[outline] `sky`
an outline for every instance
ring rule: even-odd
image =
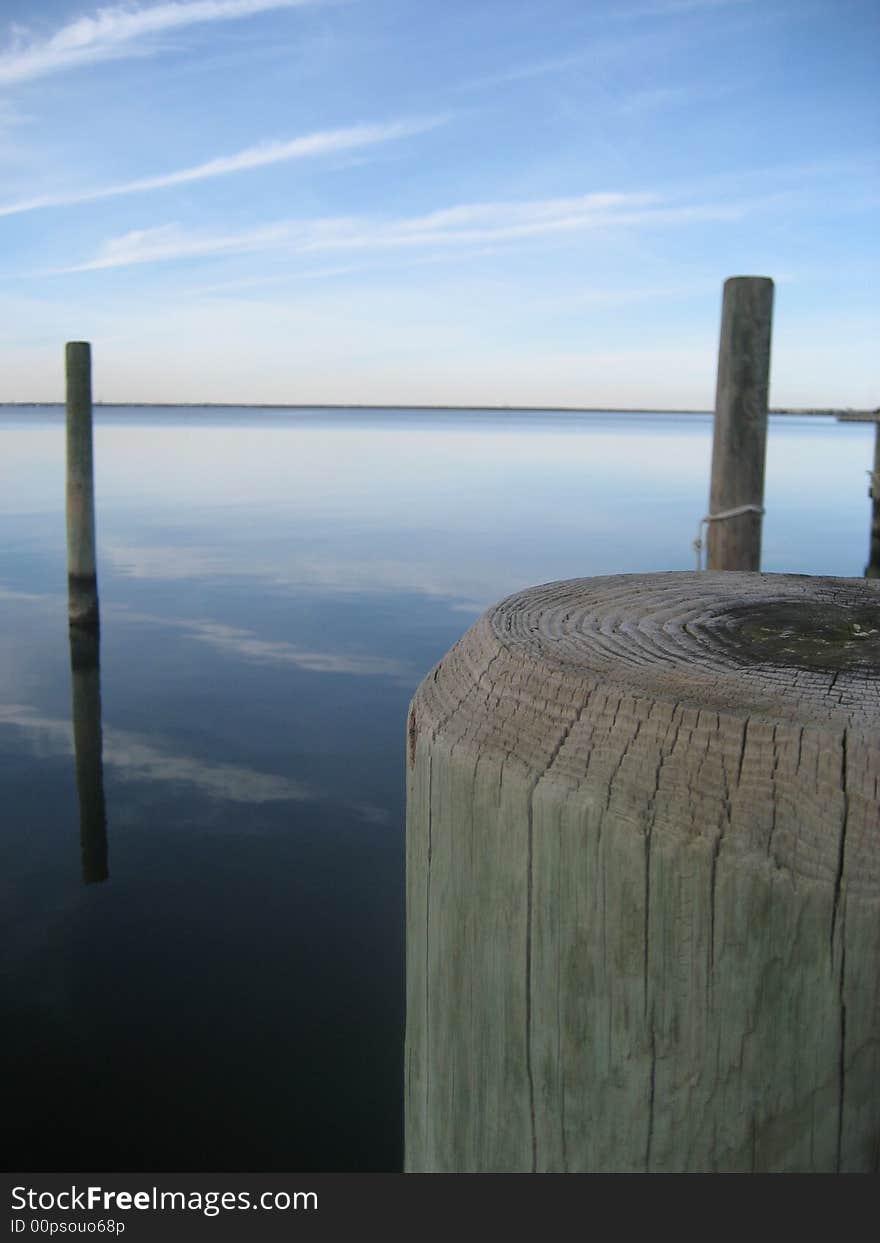
[[[103,402],[410,403],[710,409],[713,403],[722,285],[731,275],[766,275],[776,281],[770,406],[878,407],[877,243],[880,4],[875,0],[167,0],[97,6],[89,0],[0,0],[0,401],[63,400],[65,341],[92,341],[95,398]]]

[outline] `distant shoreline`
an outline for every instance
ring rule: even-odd
[[[314,403],[281,404],[277,403],[213,402],[107,402],[95,401],[94,409],[237,409],[302,411],[307,410],[419,411],[444,412],[640,414],[675,415],[713,415],[711,409],[592,407],[546,406],[406,404]],[[877,418],[878,410],[859,410],[851,408],[772,408],[767,412],[771,415],[833,417],[856,420]],[[40,402],[13,401],[0,403],[0,409],[63,407],[64,401],[46,401]]]

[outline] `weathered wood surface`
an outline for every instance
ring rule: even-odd
[[[66,521],[68,565],[69,619],[71,624],[96,631],[99,620],[96,568],[92,428],[91,351],[88,342],[69,342],[66,346]]]
[[[710,515],[720,515],[744,506],[763,507],[774,282],[766,277],[731,277],[724,283],[715,409],[709,508]],[[706,540],[708,570],[760,570],[762,513],[752,511],[708,521]]]
[[[485,613],[423,682],[412,702],[408,725],[406,1168],[413,1171],[876,1170],[880,1123],[880,589],[868,581],[734,573],[614,576],[550,584],[515,595]]]

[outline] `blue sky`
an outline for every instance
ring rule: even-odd
[[[712,404],[722,281],[731,274],[767,274],[776,280],[771,405],[878,406],[877,242],[880,7],[875,0],[227,0],[170,0],[98,7],[85,0],[2,0],[0,7],[0,229],[2,237],[0,400],[60,400],[64,341],[93,341],[96,396],[104,401],[411,402],[710,408]]]

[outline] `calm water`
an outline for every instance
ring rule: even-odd
[[[84,884],[66,609],[63,411],[0,410],[0,781],[4,970],[2,1029],[12,1078],[6,1113],[15,1149],[10,1168],[85,1170],[394,1170],[402,1160],[404,722],[408,700],[422,676],[489,603],[527,584],[582,575],[693,568],[692,540],[706,504],[712,431],[709,417],[194,411],[98,411],[95,431],[106,859],[94,767],[82,810],[86,869],[107,881]],[[771,419],[763,569],[860,576],[866,559],[873,429],[824,419]],[[97,677],[86,673],[76,683],[81,724],[97,707]]]

